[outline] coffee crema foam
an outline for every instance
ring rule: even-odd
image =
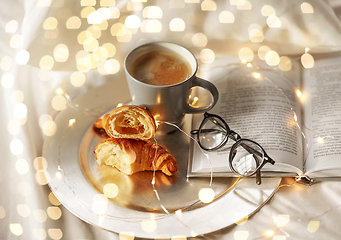
[[[191,68],[189,63],[176,53],[169,51],[161,50],[149,52],[137,58],[133,63],[130,69],[131,75],[136,79],[142,82],[152,85],[164,86],[177,84],[189,78],[192,74]]]

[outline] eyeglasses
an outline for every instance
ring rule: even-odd
[[[206,151],[214,151],[220,149],[227,143],[229,138],[235,141],[230,150],[229,159],[229,165],[231,169],[236,175],[241,176],[248,177],[256,174],[256,182],[259,186],[261,183],[261,176],[260,169],[267,163],[275,164],[274,160],[270,158],[263,148],[253,140],[241,138],[239,134],[230,129],[226,122],[218,115],[210,114],[206,112],[204,115],[204,119],[200,125],[198,130],[192,130],[190,134],[196,135],[199,146]]]

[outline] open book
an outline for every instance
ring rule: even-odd
[[[246,138],[256,141],[263,147],[270,157],[276,161],[275,165],[267,164],[262,168],[262,176],[274,177],[293,176],[306,176],[310,178],[330,178],[341,177],[341,53],[335,53],[316,57],[314,68],[304,68],[296,59],[291,59],[292,67],[290,71],[285,72],[275,68],[260,66],[264,63],[255,63],[253,67],[241,66],[234,66],[230,64],[222,64],[212,69],[210,76],[206,76],[216,85],[219,90],[220,98],[217,105],[209,112],[221,116],[227,123],[231,129],[240,134],[241,138]],[[223,148],[209,153],[201,150],[198,144],[192,143],[188,168],[188,177],[201,176],[226,176],[234,176],[228,165],[229,149],[235,142],[231,138]],[[197,129],[203,119],[203,114],[195,114],[192,119],[192,129]]]

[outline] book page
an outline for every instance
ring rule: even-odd
[[[309,141],[309,153],[307,157],[306,165],[307,175],[313,177],[334,177],[341,176],[341,54],[331,57],[318,60],[315,61],[315,66],[311,69],[306,69],[304,73],[304,88],[305,92],[304,124],[307,129],[306,134]]]
[[[298,66],[294,66],[286,78],[283,73],[276,73],[280,70],[267,70],[256,67],[249,68],[244,65],[229,69],[220,68],[215,68],[209,77],[217,87],[220,93],[218,104],[209,112],[221,116],[227,123],[231,129],[238,133],[243,138],[254,140],[262,146],[271,158],[276,161],[276,165],[266,164],[263,171],[278,171],[294,173],[301,172],[303,168],[302,137],[301,132],[298,127],[300,123],[295,121],[295,113],[298,121],[301,119],[300,103],[295,93],[300,83],[300,71]],[[216,151],[203,153],[196,144],[194,147],[192,170],[194,172],[205,172],[210,171],[224,173],[231,172],[228,164],[229,150],[234,141],[230,139],[224,147]],[[193,128],[196,130],[203,119],[203,114],[193,115]],[[221,175],[230,175],[228,174],[218,174]]]

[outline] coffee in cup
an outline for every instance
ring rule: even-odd
[[[179,55],[171,51],[159,50],[155,51],[148,52],[137,58],[132,64],[129,71],[134,78],[138,80],[147,84],[161,86],[165,86],[177,84],[189,78],[192,74],[191,68],[188,62]]]

